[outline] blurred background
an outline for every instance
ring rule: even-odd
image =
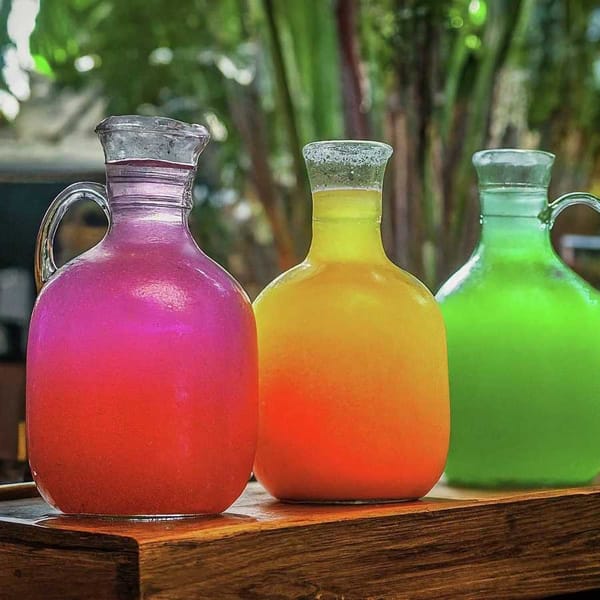
[[[201,158],[190,225],[200,247],[237,277],[252,297],[278,273],[303,259],[310,239],[310,193],[301,154],[303,144],[318,139],[361,138],[388,141],[396,150],[388,168],[384,197],[384,240],[390,258],[422,279],[433,291],[470,255],[478,236],[478,206],[471,154],[486,147],[540,148],[557,154],[550,197],[578,189],[600,193],[600,4],[595,0],[183,0],[0,0],[0,482],[26,477],[23,418],[25,339],[34,296],[32,266],[35,238],[42,215],[56,193],[70,183],[83,179],[104,181],[102,152],[92,129],[107,114],[163,115],[208,126],[213,140]],[[600,217],[581,206],[561,216],[554,230],[554,244],[562,257],[593,284],[600,287]],[[79,204],[68,213],[57,237],[56,254],[63,263],[100,240],[107,224],[95,205]]]

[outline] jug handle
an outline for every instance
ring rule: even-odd
[[[592,194],[584,192],[572,192],[559,197],[542,210],[538,216],[543,222],[548,224],[550,228],[554,225],[556,219],[561,212],[572,205],[579,204],[583,204],[592,208],[600,213],[600,199]]]
[[[43,286],[58,269],[55,263],[53,250],[54,238],[61,220],[72,204],[82,199],[90,199],[96,202],[110,221],[110,214],[107,195],[105,186],[95,182],[80,182],[71,185],[64,189],[52,202],[44,215],[36,241],[34,270],[36,286],[39,293]]]

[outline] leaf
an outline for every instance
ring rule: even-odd
[[[55,80],[55,74],[50,64],[46,58],[40,54],[34,54],[33,57],[34,63],[34,67],[37,73],[48,77]]]

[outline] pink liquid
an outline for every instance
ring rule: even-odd
[[[186,226],[186,212],[178,207],[145,205],[139,200],[173,184],[142,181],[122,189],[113,165],[108,165],[109,179],[112,174],[111,231],[100,244],[64,267],[43,287],[32,317],[28,354],[27,414],[30,461],[36,483],[46,500],[64,512],[139,515],[216,513],[226,509],[242,491],[250,474],[256,441],[257,379],[255,326],[250,304],[237,283],[225,271],[198,250]],[[116,169],[145,167],[138,162],[134,167],[115,163]]]

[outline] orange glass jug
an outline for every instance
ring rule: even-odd
[[[445,462],[449,437],[449,412],[446,344],[442,316],[431,293],[414,277],[395,266],[386,256],[380,234],[383,172],[393,149],[383,143],[341,141],[311,143],[303,149],[313,192],[313,240],[307,259],[271,283],[255,301],[259,349],[259,440],[254,474],[272,495],[283,500],[326,502],[399,500],[417,498],[428,492],[440,476]]]

